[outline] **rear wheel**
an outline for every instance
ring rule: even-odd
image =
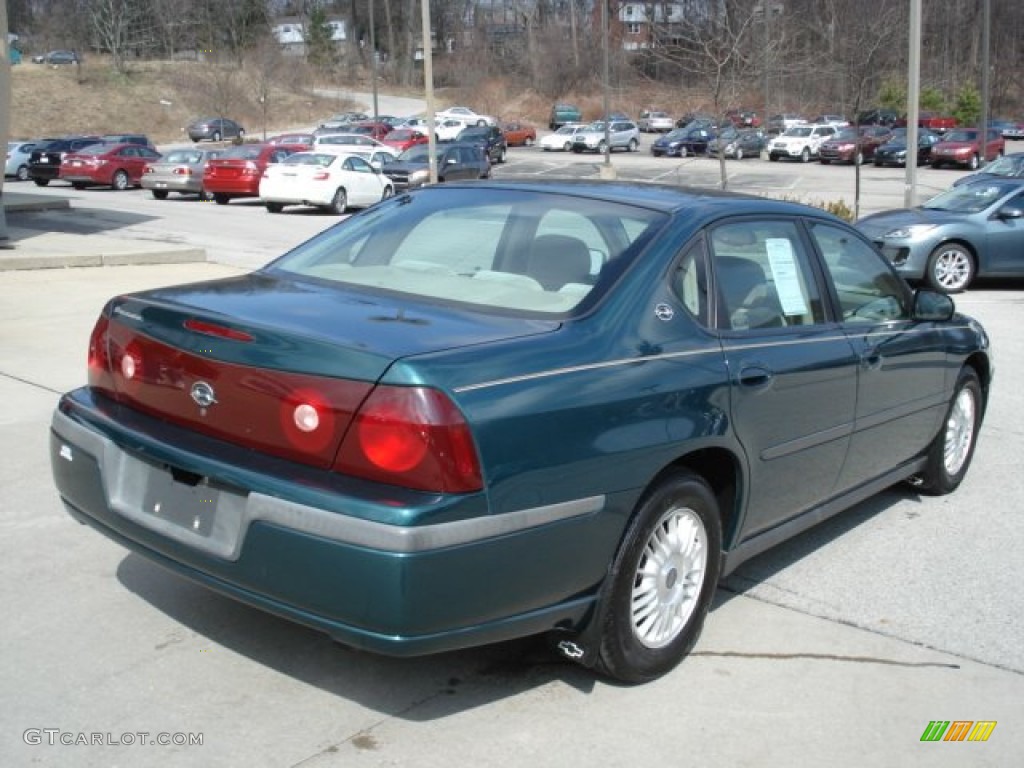
[[[497,160],[497,163],[501,164],[506,162],[507,151],[503,146],[500,150]]]
[[[151,190],[152,195],[155,199],[159,200],[163,200],[167,199],[168,195],[168,190]]]
[[[213,198],[216,204],[221,205],[227,205],[230,199],[228,195],[221,193],[214,193]]]
[[[971,156],[967,164],[968,169],[972,171],[977,170],[980,164],[979,158],[976,154]]]
[[[770,153],[769,156],[769,160],[772,162],[777,162],[779,158],[779,156],[775,154]]]
[[[857,151],[854,157],[854,165],[861,165],[864,160],[864,156],[862,151]]]
[[[735,151],[735,159],[738,160],[742,160],[744,156],[744,152],[743,152],[742,148],[737,147]]]
[[[572,150],[573,146],[572,142],[567,141],[564,145],[564,151],[568,152]]]
[[[77,182],[72,182],[73,189],[78,190],[83,190],[86,188],[86,184],[83,182],[79,182],[75,181]]]
[[[16,176],[17,180],[22,181],[26,181],[29,177],[28,170],[27,166],[23,165],[19,166],[16,172]]]
[[[802,151],[800,155],[800,161],[803,163],[808,163],[811,158],[811,154],[809,148],[805,147]]]
[[[954,293],[962,291],[968,287],[974,278],[975,268],[974,259],[972,255],[964,246],[957,243],[944,243],[935,248],[928,259],[925,276],[929,286],[935,290],[945,293]]]
[[[390,198],[394,195],[394,188],[390,185],[386,185],[383,190],[381,200],[386,200]]]
[[[534,144],[534,139],[531,137],[527,136],[524,140],[524,146],[528,147],[532,147]]]
[[[597,147],[597,152],[602,155],[605,154],[608,147],[608,143],[601,139]]]
[[[275,214],[281,213],[283,210],[283,204],[279,203],[272,202],[268,202],[265,206],[268,213]]]
[[[706,481],[690,473],[681,471],[664,478],[644,494],[611,566],[597,666],[603,673],[622,681],[638,683],[656,678],[673,668],[692,648],[698,638],[718,581],[721,546],[721,526],[717,502]]]
[[[955,490],[964,478],[972,459],[983,410],[981,384],[975,371],[971,368],[964,368],[960,373],[942,429],[936,437],[929,451],[925,470],[916,479],[916,486],[924,492],[936,495],[946,494]]]
[[[338,188],[336,191],[332,200],[328,207],[328,210],[336,214],[343,214],[347,208],[347,195],[344,188]]]
[[[628,152],[636,152],[639,146],[638,141],[634,138],[629,141],[628,148]]]
[[[112,186],[114,190],[123,191],[129,187],[130,180],[127,172],[122,169],[120,169],[114,173],[112,179]]]
[[[49,184],[49,179],[38,178],[33,179],[34,183],[38,186],[44,187]]]
[[[222,136],[220,132],[218,131],[214,131],[212,135],[212,141],[217,142],[221,141]]]

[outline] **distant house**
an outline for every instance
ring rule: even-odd
[[[306,29],[307,19],[300,17],[280,17],[271,28],[271,33],[287,54],[302,55],[306,53]],[[331,40],[336,43],[344,42],[347,38],[344,19],[339,17],[328,17],[327,24],[331,31]]]

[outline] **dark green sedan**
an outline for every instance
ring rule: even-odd
[[[386,654],[415,656],[544,633],[564,655],[623,681],[648,681],[670,670],[694,646],[719,579],[756,554],[898,481],[928,495],[952,492],[967,473],[989,394],[992,366],[986,333],[942,294],[910,288],[859,232],[819,209],[758,198],[616,182],[454,182],[397,196],[341,222],[251,275],[116,297],[101,312],[89,344],[88,385],[62,396],[51,425],[53,478],[71,515],[154,561],[241,601],[324,631],[341,643]]]

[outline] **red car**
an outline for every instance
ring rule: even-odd
[[[246,144],[229,147],[216,158],[209,161],[205,168],[203,176],[203,187],[218,205],[226,205],[230,199],[238,197],[258,197],[260,180],[264,171],[269,164],[279,162],[294,152],[306,149],[302,145],[268,144]]]
[[[109,186],[116,190],[124,190],[131,186],[141,186],[141,179],[147,164],[160,159],[161,155],[154,149],[136,144],[114,144],[103,143],[91,145],[64,156],[60,164],[59,178],[68,181],[76,189],[83,189],[88,186]]]
[[[345,127],[345,132],[369,136],[374,139],[380,141],[393,131],[391,124],[377,121],[361,121]]]
[[[400,128],[392,131],[385,136],[380,142],[401,152],[420,144],[427,144],[429,140],[428,136],[413,129]]]
[[[932,147],[931,164],[934,169],[947,165],[959,166],[974,171],[982,164],[1004,154],[1005,150],[1005,140],[999,130],[988,129],[984,149],[982,146],[981,131],[975,128],[959,128],[948,131],[941,140]]]
[[[529,124],[522,122],[509,122],[504,125],[502,129],[505,135],[506,141],[508,146],[532,146],[536,141],[536,128]]]

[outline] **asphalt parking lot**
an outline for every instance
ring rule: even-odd
[[[216,206],[185,200],[154,201],[147,193],[7,186],[4,191],[69,197],[73,210],[11,215],[8,222],[28,233],[58,231],[204,248],[207,263],[0,272],[0,502],[2,599],[7,616],[0,639],[0,763],[5,765],[144,766],[458,766],[674,765],[1015,766],[1024,752],[1024,596],[1018,586],[1021,525],[1024,388],[1022,283],[987,283],[957,298],[958,307],[982,320],[992,337],[996,366],[993,396],[971,471],[957,494],[933,499],[896,487],[745,565],[723,585],[696,652],[675,671],[654,683],[632,688],[611,684],[551,655],[541,643],[524,641],[423,659],[395,660],[349,651],[321,635],[227,600],[171,574],[70,520],[52,488],[47,456],[48,420],[59,393],[84,382],[87,337],[103,301],[117,292],[232,274],[252,268],[335,222],[336,217],[298,210],[271,218],[257,202]],[[730,189],[819,200],[852,199],[853,168],[749,160],[728,162]],[[714,187],[719,164],[706,158],[667,161],[642,152],[612,156],[616,175]],[[516,149],[496,176],[600,175],[601,158]],[[865,212],[903,204],[903,171],[868,167],[863,172]],[[921,735],[932,720],[997,722],[985,743],[921,743]],[[948,188],[958,172],[921,169],[921,190]]]

